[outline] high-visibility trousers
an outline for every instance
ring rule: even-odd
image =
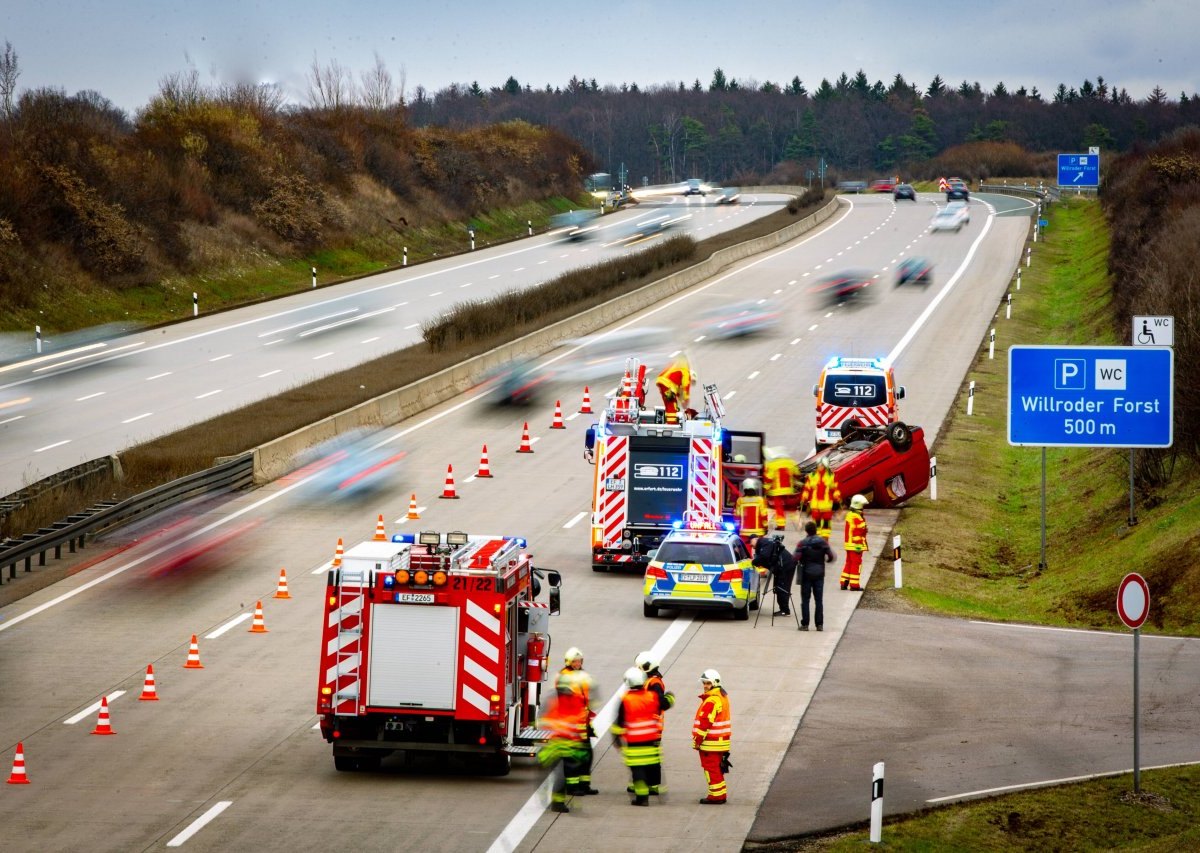
[[[701,764],[705,774],[708,790],[708,799],[725,801],[727,797],[727,785],[721,769],[721,759],[727,754],[723,752],[701,750],[699,754]]]
[[[841,575],[841,586],[843,589],[860,590],[860,574],[862,559],[862,551],[848,551],[846,553],[846,558]]]

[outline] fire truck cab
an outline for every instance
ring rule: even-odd
[[[560,573],[535,568],[521,538],[428,531],[365,541],[350,548],[328,572],[317,695],[321,734],[331,745],[337,771],[373,769],[391,752],[456,754],[470,758],[487,775],[507,775],[512,755],[534,755],[543,735],[534,727],[542,683],[547,679],[550,616],[559,613]],[[548,602],[538,601],[542,577],[548,582]]]
[[[844,425],[853,420],[853,425],[883,428],[899,419],[898,401],[906,396],[904,387],[896,385],[892,366],[882,359],[833,357],[829,360],[822,370],[818,382],[813,387],[816,411],[815,443],[819,449],[835,444],[842,437]]]

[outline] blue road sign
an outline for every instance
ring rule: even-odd
[[[1009,348],[1009,377],[1008,442],[1013,445],[1140,448],[1172,446],[1173,438],[1174,351],[1165,347],[1102,347],[1014,346]]]
[[[1048,225],[1048,220],[1043,218],[1038,220],[1038,223],[1039,227],[1047,227]]]
[[[1099,187],[1099,154],[1058,154],[1058,186]]]

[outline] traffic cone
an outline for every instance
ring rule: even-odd
[[[248,632],[259,633],[267,633],[263,616],[261,600],[256,602],[256,607],[253,620],[252,625]]]
[[[443,492],[439,497],[443,499],[458,499],[456,492],[455,485],[453,476],[452,465],[448,465],[445,483]]]
[[[183,668],[192,668],[197,669],[204,668],[200,660],[197,638],[197,634],[192,634],[188,658]]]
[[[10,776],[7,781],[7,784],[31,784],[26,775],[23,748],[23,742],[19,742],[16,748],[13,767]]]
[[[383,515],[379,513],[373,541],[388,541]]]
[[[90,733],[94,735],[113,735],[117,733],[111,728],[107,696],[102,697],[96,728]]]
[[[556,401],[556,405],[553,422],[550,427],[552,429],[566,429],[561,409],[561,401]]]
[[[523,428],[523,433],[520,446],[516,452],[521,453],[533,453],[529,433],[528,423],[525,421]]]
[[[417,502],[415,493],[411,493],[410,504],[406,518],[410,520],[418,520],[420,517],[417,506]]]
[[[156,692],[155,678],[152,664],[148,664],[146,672],[144,686],[141,696],[139,697],[139,701],[157,701],[159,698]]]
[[[482,448],[480,463],[475,476],[478,478],[490,478],[494,475],[490,472],[487,447],[485,443]]]
[[[593,412],[592,408],[591,408],[590,393],[588,386],[585,386],[582,405],[579,412],[585,414],[592,414]]]
[[[290,599],[291,597],[288,589],[286,572],[285,568],[281,568],[276,590],[273,597],[277,599]]]
[[[339,537],[336,547],[334,559],[331,564],[331,568],[340,568],[342,564],[342,558],[344,554],[343,540]]]

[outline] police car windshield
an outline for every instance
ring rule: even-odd
[[[887,397],[884,377],[876,375],[846,374],[829,374],[826,379],[823,397],[826,404],[842,407],[866,407],[886,405]]]
[[[730,547],[723,543],[679,542],[665,542],[658,550],[656,560],[666,563],[696,563],[705,565],[720,566],[733,562]]]

